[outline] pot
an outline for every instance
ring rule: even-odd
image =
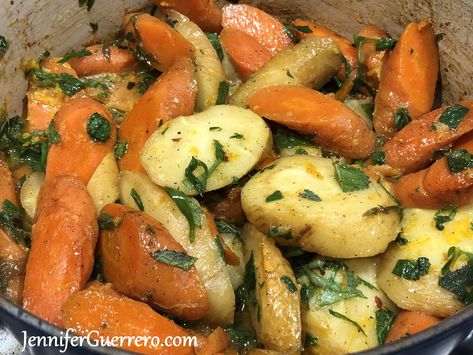
[[[445,103],[451,103],[473,96],[473,66],[470,60],[470,54],[473,49],[473,39],[470,35],[470,30],[473,26],[473,1],[454,0],[450,1],[432,0],[290,0],[252,0],[239,3],[250,3],[278,16],[289,19],[299,16],[312,19],[343,34],[357,33],[364,23],[378,24],[396,37],[409,22],[427,17],[431,19],[437,33],[445,33],[444,39],[440,42],[442,95],[441,100]],[[27,83],[23,74],[22,65],[47,49],[54,55],[59,56],[86,43],[97,42],[111,38],[119,30],[124,14],[147,6],[151,2],[147,0],[97,0],[89,13],[85,5],[80,7],[78,1],[32,0],[3,0],[0,4],[0,34],[11,41],[10,47],[0,62],[0,97],[1,113],[9,116],[22,114]],[[466,339],[473,329],[473,306],[469,306],[436,326],[422,333],[388,345],[361,353],[366,355],[379,354],[409,354],[424,355],[447,354]],[[64,335],[61,330],[37,318],[0,296],[0,321],[22,345],[25,332],[30,336],[41,335]],[[0,327],[0,353],[13,354],[19,351],[18,344]],[[67,349],[69,354],[110,354],[127,354],[127,352],[106,348],[94,348],[86,345],[82,348]],[[61,345],[54,347],[29,349],[31,354],[57,354],[61,349]],[[92,33],[90,22],[99,24],[98,32]],[[473,353],[471,349],[464,353]]]

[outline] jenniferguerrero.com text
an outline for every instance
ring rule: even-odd
[[[61,331],[59,336],[29,336],[27,331],[23,331],[23,342],[22,353],[27,347],[31,348],[40,347],[53,347],[59,349],[60,353],[65,353],[69,347],[81,347],[87,345],[94,347],[99,347],[99,346],[124,348],[129,347],[146,347],[157,348],[186,347],[197,346],[197,336],[169,336],[162,339],[156,336],[108,336],[100,335],[98,331],[91,331],[85,335],[78,335],[74,334],[72,328],[65,331]]]

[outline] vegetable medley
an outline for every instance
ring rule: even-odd
[[[126,15],[122,34],[113,41],[91,45],[56,58],[45,52],[25,66],[29,82],[25,116],[6,119],[0,125],[0,292],[38,317],[82,335],[93,330],[102,335],[196,335],[199,345],[170,348],[125,345],[127,349],[143,353],[190,354],[280,353],[337,354],[360,351],[391,342],[432,326],[473,301],[473,102],[465,101],[441,107],[434,103],[439,67],[438,40],[428,19],[408,25],[397,40],[375,25],[366,25],[351,40],[304,18],[285,24],[263,11],[248,5],[228,4],[221,9],[211,1],[157,1],[152,11]],[[1,37],[0,54],[8,50],[9,40]],[[93,12],[93,1],[79,1]],[[93,33],[101,24],[92,23]]]

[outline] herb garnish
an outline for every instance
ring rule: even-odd
[[[139,194],[138,193],[135,189],[136,188],[132,188],[130,192],[130,194],[139,210],[142,211],[144,211],[144,205]]]
[[[220,234],[235,234],[239,236],[240,236],[242,232],[242,228],[236,225],[232,224],[229,223],[221,219],[216,219],[215,222],[217,226],[218,230]]]
[[[5,54],[9,46],[9,42],[7,41],[5,37],[0,35],[0,58]]]
[[[473,157],[467,150],[461,149],[459,150],[452,150],[446,154],[446,158],[449,168],[452,173],[457,173],[473,167]]]
[[[451,204],[449,204],[439,209],[435,214],[434,219],[436,228],[441,231],[445,228],[444,224],[448,222],[452,221],[455,216],[457,211],[457,207]]]
[[[101,212],[99,216],[98,221],[99,229],[102,230],[112,230],[119,226],[121,223],[121,218],[117,217],[114,217],[108,214]]]
[[[105,143],[109,139],[111,130],[111,125],[109,121],[104,117],[100,114],[96,112],[90,116],[87,125],[87,132],[92,139],[95,143],[100,142]]]
[[[95,0],[79,0],[79,6],[81,6],[81,7],[85,5],[87,6],[87,11],[89,11],[89,13],[92,8],[95,2]]]
[[[184,252],[178,252],[174,250],[169,250],[159,250],[151,253],[151,256],[156,260],[171,266],[174,266],[186,271],[190,270],[195,263],[198,259],[194,257],[190,256]]]
[[[242,140],[240,139],[245,139],[243,135],[239,133],[235,133],[229,138],[232,139],[237,139]]]
[[[87,56],[89,56],[93,53],[89,50],[85,49],[80,49],[82,50],[75,51],[68,54],[63,57],[59,60],[56,62],[61,63],[65,63],[74,58],[77,58]]]
[[[214,48],[221,62],[223,60],[224,56],[222,47],[217,33],[206,33],[206,35],[208,39]]]
[[[278,152],[296,147],[314,147],[314,145],[308,140],[294,132],[287,129],[283,127],[278,127],[275,132],[274,137],[275,145]]]
[[[156,81],[159,76],[159,72],[157,70],[151,69],[153,70],[146,70],[138,72],[137,74],[141,79],[141,81],[136,85],[139,94],[142,95],[147,91],[152,84]]]
[[[310,190],[308,189],[303,189],[305,190],[301,193],[299,193],[299,197],[313,201],[319,202],[320,200],[321,202],[321,198],[316,194]]]
[[[72,76],[66,73],[49,73],[44,71],[40,69],[38,69],[31,72],[31,77],[32,81],[37,87],[44,88],[49,88],[57,86],[61,89],[64,94],[68,96],[72,96],[78,92],[89,87],[94,88],[101,88],[105,94],[108,92],[108,87],[105,85],[94,79],[79,79]]]
[[[395,275],[403,278],[407,280],[416,281],[420,279],[423,276],[427,274],[429,270],[431,265],[429,259],[425,257],[421,257],[415,260],[402,259],[398,260],[392,272]]]
[[[209,131],[222,131],[222,128],[217,126],[213,126],[215,127],[211,127],[210,126]]]
[[[271,202],[283,199],[283,195],[282,195],[281,191],[277,190],[270,195],[266,197],[266,202]]]
[[[448,253],[449,258],[441,270],[441,275],[438,284],[443,288],[455,294],[460,301],[466,304],[473,303],[473,253],[463,251],[459,248],[453,246],[449,248]],[[460,257],[465,257],[467,262],[466,264],[457,269],[452,271],[451,268]]]
[[[385,164],[386,160],[385,152],[381,151],[375,151],[371,156],[371,158],[372,162],[376,165],[381,165]]]
[[[114,151],[114,155],[115,159],[119,160],[123,158],[123,157],[126,153],[128,148],[128,142],[126,141],[118,140],[115,146]]]
[[[231,325],[224,328],[225,331],[228,335],[232,344],[233,345],[240,350],[254,348],[258,345],[256,337],[248,331],[240,328],[235,325]]]
[[[226,103],[227,102],[228,94],[229,96],[230,84],[226,81],[221,81],[219,85],[217,98],[216,103],[216,105],[222,105]]]
[[[337,162],[333,163],[335,170],[335,178],[340,186],[343,192],[351,192],[366,189],[370,186],[369,185],[370,181],[368,176],[361,170],[355,167],[348,164],[344,164]]]
[[[288,240],[293,238],[291,230],[286,228],[282,228],[277,226],[271,226],[268,233],[265,235],[270,238],[279,238],[286,239]]]
[[[376,330],[378,342],[379,346],[383,344],[391,327],[394,321],[395,317],[394,312],[387,308],[383,308],[376,311]]]
[[[401,246],[408,244],[408,240],[405,236],[403,232],[399,232],[395,240],[395,242]]]
[[[287,35],[291,41],[295,44],[297,44],[299,41],[293,30],[291,25],[287,24],[284,24],[284,30]]]
[[[19,209],[9,200],[6,199],[2,201],[2,209],[0,212],[0,224],[9,234],[12,239],[17,243],[24,240],[29,237],[29,233],[24,229],[22,217]]]
[[[284,275],[280,277],[280,279],[286,286],[289,291],[289,292],[294,293],[297,291],[297,287],[294,282],[289,276],[285,275]]]
[[[319,338],[308,333],[306,333],[305,341],[304,344],[304,348],[308,348],[316,346],[318,346],[318,344]]]
[[[227,259],[224,247],[223,246],[222,242],[219,236],[216,236],[214,240],[216,246],[222,259],[225,263],[227,263]]]
[[[98,24],[99,23],[89,22],[89,27],[90,25],[93,34],[95,34],[98,30],[99,27]]]
[[[361,332],[366,336],[366,334],[360,325],[356,322],[344,315],[331,309],[329,309],[329,313],[335,317],[347,321],[353,325]]]
[[[305,33],[311,33],[313,32],[310,28],[309,26],[294,26],[294,28],[300,32]]]
[[[454,105],[454,106],[447,108],[441,115],[439,119],[439,122],[441,122],[445,124],[453,131],[455,130],[469,111],[469,108],[466,107],[461,105]]]
[[[411,118],[409,112],[406,107],[400,107],[394,114],[394,125],[397,131],[401,130],[407,125],[411,122]]]

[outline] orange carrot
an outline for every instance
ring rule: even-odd
[[[148,14],[133,14],[125,17],[125,31],[133,36],[134,40],[130,41],[130,46],[140,48],[148,56],[153,67],[163,72],[167,70],[172,65],[174,61],[180,57],[185,57],[194,58],[194,47],[178,32],[166,23]]]
[[[87,47],[86,49],[93,53],[91,55],[70,59],[69,63],[76,72],[79,77],[95,75],[105,73],[119,73],[137,64],[137,61],[130,50],[119,48],[115,46],[109,46],[108,49],[109,53],[106,56],[103,45],[95,45]]]
[[[439,68],[439,58],[438,49],[433,29],[428,20],[409,24],[401,35],[397,44],[383,67],[379,88],[375,102],[375,109],[373,119],[375,129],[378,134],[390,137],[395,134],[394,115],[399,108],[406,108],[412,118],[416,119],[431,110],[433,104]]]
[[[230,344],[228,337],[224,330],[222,328],[218,327],[206,338],[201,349],[196,355],[214,355],[218,354],[223,353]]]
[[[22,304],[24,285],[24,275],[27,256],[27,249],[21,245],[16,243],[5,231],[0,228],[0,259],[2,263],[0,267],[3,287],[3,294],[9,299],[15,303],[20,305]]]
[[[222,24],[224,28],[229,27],[246,33],[255,39],[269,51],[273,56],[282,50],[292,45],[292,42],[286,32],[283,25],[276,19],[262,10],[248,5],[234,5],[230,4],[223,8],[223,17]]]
[[[62,309],[62,322],[66,328],[73,329],[75,333],[86,336],[90,335],[93,340],[102,337],[140,337],[144,335],[152,337],[159,337],[162,343],[169,337],[182,337],[191,336],[188,332],[165,317],[153,311],[147,304],[132,300],[121,295],[113,289],[111,284],[102,284],[96,281],[92,283],[84,290],[76,293],[69,298]],[[190,355],[195,353],[193,348],[188,341],[178,346],[167,346],[154,344],[149,340],[147,343],[124,342],[118,346],[127,350],[144,354],[183,355]]]
[[[293,24],[296,29],[296,35],[299,39],[312,38],[325,38],[327,37],[333,39],[335,43],[339,46],[340,50],[346,59],[352,70],[358,67],[357,49],[352,45],[351,41],[344,37],[331,30],[321,26],[309,21],[300,19],[293,22]],[[337,75],[342,80],[346,79],[346,70],[344,64],[341,69]],[[307,27],[308,29],[307,33],[297,30],[298,27]]]
[[[426,167],[433,159],[435,152],[444,148],[465,134],[473,130],[473,104],[470,102],[461,102],[460,104],[469,109],[469,111],[454,131],[446,125],[438,121],[448,107],[441,108],[426,114],[408,124],[380,149],[385,152],[387,164],[403,173],[413,172]]]
[[[155,2],[161,10],[167,11],[171,9],[181,13],[186,16],[200,27],[204,32],[220,32],[221,28],[222,16],[221,10],[215,5],[214,0],[155,0]]]
[[[249,99],[249,107],[261,116],[286,126],[303,134],[315,134],[314,143],[349,158],[363,159],[369,156],[375,150],[376,138],[374,132],[369,129],[364,120],[345,105],[331,97],[305,87],[285,86],[273,86],[259,91]]]
[[[386,338],[385,343],[389,343],[395,341],[404,337],[410,335],[418,333],[435,325],[440,322],[441,318],[434,317],[423,313],[410,311],[401,311],[397,316]]]
[[[60,142],[51,145],[47,158],[46,177],[46,181],[50,181],[56,177],[62,175],[69,175],[77,177],[86,185],[106,154],[113,151],[116,139],[116,131],[114,123],[110,114],[106,108],[101,104],[91,99],[74,99],[64,105],[55,117],[55,126],[60,138]],[[90,118],[97,113],[110,124],[110,130],[109,135],[105,142],[97,141],[96,143],[88,132],[87,128]]]
[[[86,186],[77,178],[69,176],[61,176],[45,183],[38,198],[38,204],[35,223],[32,230],[32,244],[26,268],[25,286],[23,306],[28,311],[56,325],[62,325],[60,318],[60,312],[64,303],[70,295],[84,287],[92,271],[94,260],[94,253],[98,232],[95,206],[88,194]]]
[[[242,208],[241,203],[241,187],[232,187],[228,193],[222,198],[218,198],[214,203],[213,199],[207,206],[213,215],[218,219],[222,219],[229,223],[244,224],[246,221],[246,217]],[[269,163],[265,164],[268,165]]]
[[[9,168],[7,164],[4,159],[3,154],[0,154],[0,210],[2,204],[4,200],[7,200],[18,206],[18,201],[17,197],[16,186]]]
[[[121,170],[131,170],[146,173],[141,165],[139,155],[142,148],[148,139],[161,123],[168,121],[180,115],[189,115],[193,113],[197,90],[193,61],[186,57],[182,57],[173,64],[173,66],[154,83],[140,99],[121,124],[119,131],[119,138],[128,143],[128,149],[124,157],[120,160],[119,165]]]
[[[187,320],[196,320],[204,317],[208,310],[208,300],[206,292],[197,274],[195,265],[186,270],[155,260],[151,254],[158,251],[171,250],[180,253],[186,253],[183,248],[160,223],[143,213],[118,204],[110,204],[103,208],[102,213],[110,216],[119,221],[119,225],[101,231],[99,244],[103,273],[106,279],[113,284],[116,289],[128,297],[147,303],[154,308],[160,309],[171,315]]]
[[[209,225],[209,226],[212,236],[219,239],[224,251],[225,255],[226,263],[233,266],[238,266],[240,263],[239,257],[227,246],[224,240],[220,235],[216,224],[215,219],[211,212],[210,212],[206,209],[205,208],[204,212]]]
[[[271,59],[271,53],[262,45],[252,37],[245,32],[231,28],[225,28],[220,35],[220,40],[227,53],[230,60],[243,81],[247,80],[249,76],[258,70]]]

